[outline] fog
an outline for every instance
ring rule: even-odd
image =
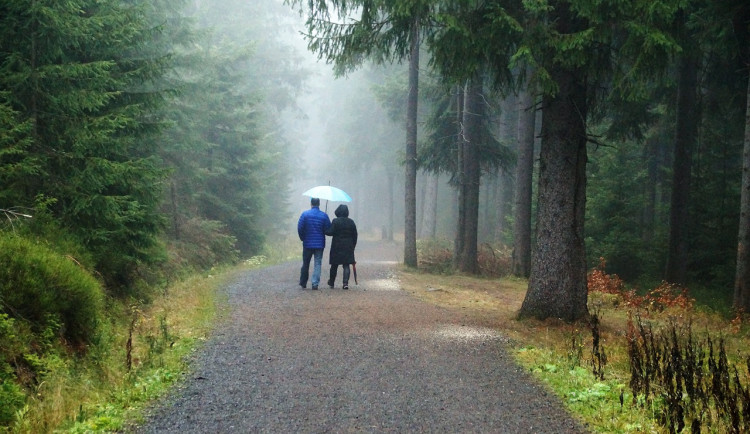
[[[274,134],[278,136],[278,152],[287,153],[286,166],[282,170],[288,174],[288,190],[275,192],[273,207],[285,207],[282,235],[293,236],[299,214],[310,207],[310,199],[301,193],[315,186],[332,185],[345,191],[354,199],[349,203],[350,213],[363,237],[402,239],[404,223],[404,167],[402,163],[406,139],[404,110],[406,99],[406,65],[375,65],[366,62],[359,68],[342,77],[334,77],[333,66],[317,58],[317,54],[308,50],[303,17],[281,0],[261,0],[252,2],[225,0],[220,3],[196,3],[197,7],[210,6],[210,16],[199,12],[200,20],[208,28],[234,40],[238,44],[248,44],[253,47],[254,58],[250,63],[248,81],[265,100],[264,105],[277,124]],[[437,217],[439,235],[450,237],[453,230],[454,206],[444,206]],[[422,207],[426,174],[418,174],[417,211],[418,232],[422,221]],[[441,203],[454,203],[453,190],[446,185],[447,176],[443,176],[439,191]],[[339,203],[322,200],[321,206],[331,217]]]
[[[373,76],[383,75],[384,68],[368,65],[343,77],[335,78],[332,65],[327,64],[307,49],[307,43],[300,32],[304,30],[302,20],[298,18],[296,27],[285,36],[285,42],[293,46],[303,60],[302,67],[310,72],[293,106],[283,114],[283,132],[292,144],[293,153],[292,165],[288,169],[292,176],[288,196],[290,230],[294,230],[299,213],[310,207],[310,198],[301,194],[313,186],[330,185],[346,191],[352,198],[352,202],[348,204],[352,218],[356,221],[363,236],[381,237],[390,230],[397,234],[403,230],[403,166],[399,165],[397,150],[401,149],[405,140],[404,126],[389,120],[372,93]],[[339,203],[322,200],[320,207],[331,216]],[[387,131],[388,143],[383,142],[383,135],[373,129],[379,125],[387,125],[391,131]],[[392,193],[390,191],[389,176],[393,178]],[[393,221],[391,221],[391,204],[393,208]],[[364,118],[370,123],[361,123]]]

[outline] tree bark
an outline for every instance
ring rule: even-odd
[[[587,113],[586,96],[587,90],[585,73],[574,68],[568,69],[558,66],[549,69],[551,77],[558,84],[558,92],[553,96],[545,96],[543,102],[544,109],[538,193],[537,240],[532,257],[529,287],[521,308],[520,316],[544,319],[552,317],[571,322],[588,316],[586,267],[584,239],[584,224],[586,192],[586,121]],[[560,28],[565,28],[564,17]]]
[[[536,113],[534,105],[534,88],[529,88],[528,85],[521,91],[517,102],[518,110],[517,138],[518,142],[518,157],[516,165],[514,199],[515,203],[514,216],[514,241],[512,257],[512,271],[515,276],[524,277],[529,277],[531,257],[531,224],[533,168],[534,162],[534,140]],[[526,71],[527,78],[532,74],[530,69]]]
[[[416,228],[416,186],[417,164],[417,120],[418,98],[419,50],[419,17],[415,16],[412,26],[409,59],[409,90],[407,104],[405,170],[405,195],[404,262],[406,266],[417,267]]]
[[[746,108],[746,119],[742,169],[742,182],[737,256],[736,275],[734,289],[733,308],[739,312],[750,313],[750,254],[749,250],[750,244],[750,75],[749,73],[748,82]]]
[[[477,250],[478,222],[480,179],[481,174],[480,169],[478,151],[478,142],[481,136],[482,102],[482,82],[480,77],[474,77],[467,82],[464,98],[463,123],[463,190],[465,210],[464,225],[458,229],[463,232],[463,251],[460,257],[459,266],[460,271],[474,274],[478,273]]]
[[[456,109],[456,126],[457,130],[456,139],[457,161],[456,166],[457,170],[456,179],[457,183],[456,190],[456,205],[457,209],[456,224],[456,231],[454,241],[454,266],[459,269],[462,256],[464,253],[464,244],[463,229],[465,226],[465,209],[464,174],[464,156],[463,136],[464,126],[463,122],[464,102],[464,93],[463,86],[456,86],[456,93],[455,97]]]
[[[494,242],[495,234],[495,229],[497,226],[497,210],[499,206],[499,201],[502,194],[501,187],[499,179],[501,170],[497,169],[491,175],[487,175],[480,190],[480,195],[482,198],[480,202],[480,212],[478,242]]]
[[[677,115],[674,148],[674,156],[671,201],[668,255],[665,273],[665,280],[672,283],[685,284],[687,277],[689,212],[689,203],[692,163],[692,153],[695,146],[698,130],[699,117],[697,105],[697,83],[698,63],[695,56],[690,53],[684,53],[680,61],[677,97]]]
[[[436,235],[437,206],[439,174],[429,174],[425,182],[425,198],[423,208],[422,228],[421,229],[420,238],[425,239],[434,239]]]
[[[395,221],[394,217],[395,201],[395,174],[390,171],[392,170],[386,170],[387,174],[388,202],[389,202],[388,211],[388,222],[387,227],[385,233],[385,239],[389,241],[393,241],[394,237],[394,233]]]

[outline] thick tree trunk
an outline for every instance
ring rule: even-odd
[[[550,70],[552,77],[558,85],[558,92],[554,97],[546,96],[543,101],[544,113],[542,125],[542,140],[538,194],[537,239],[532,260],[529,288],[521,308],[520,316],[544,319],[552,317],[572,322],[587,316],[587,288],[584,234],[585,199],[586,193],[586,119],[587,115],[585,74],[578,70],[568,70],[558,67]]]
[[[514,241],[512,257],[512,270],[514,275],[521,277],[528,277],[530,273],[531,251],[531,221],[532,199],[532,186],[534,159],[534,140],[536,111],[534,105],[534,89],[526,87],[521,92],[517,101],[518,109],[517,137],[518,143],[518,157],[516,165],[516,174],[514,199],[515,203],[514,216]],[[531,70],[527,70],[527,77],[531,74]]]
[[[463,138],[463,190],[465,211],[463,227],[458,228],[463,231],[463,253],[460,257],[459,266],[460,271],[468,273],[478,273],[477,250],[478,220],[480,180],[480,169],[478,151],[478,142],[480,138],[482,107],[482,83],[480,78],[476,77],[469,80],[464,97]]]
[[[738,240],[736,273],[733,304],[734,310],[746,313],[750,313],[750,200],[750,75],[749,73],[746,106],[746,119],[744,143],[742,173],[742,182],[739,229]]]
[[[677,116],[674,149],[674,153],[668,254],[665,275],[665,280],[672,283],[685,284],[687,277],[689,210],[689,202],[692,164],[692,154],[698,133],[697,80],[698,65],[695,56],[686,53],[680,60],[677,102]]]
[[[437,205],[439,175],[435,174],[429,175],[425,181],[425,198],[423,208],[423,213],[422,226],[420,234],[420,238],[425,239],[434,239],[436,235]]]
[[[405,169],[405,198],[404,261],[405,265],[412,267],[417,267],[416,230],[416,186],[417,164],[417,121],[418,99],[419,45],[419,18],[415,17],[412,27],[409,60],[409,89],[407,107]]]

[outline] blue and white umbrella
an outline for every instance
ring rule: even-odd
[[[351,202],[352,198],[348,194],[342,190],[338,188],[324,185],[325,186],[320,186],[314,187],[306,191],[301,195],[308,196],[312,198],[317,198],[329,201],[340,202]]]

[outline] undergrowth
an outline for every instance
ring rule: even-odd
[[[45,352],[42,357],[25,356],[28,361],[36,366],[37,378],[25,383],[26,391],[12,386],[17,383],[4,381],[0,387],[0,399],[16,399],[16,410],[8,416],[8,422],[0,428],[0,433],[35,433],[58,432],[84,433],[121,431],[131,424],[141,420],[143,408],[151,401],[165,394],[187,371],[188,356],[202,343],[215,322],[223,302],[217,295],[216,289],[236,272],[267,265],[268,259],[262,255],[247,260],[235,267],[211,270],[179,281],[165,289],[147,304],[134,301],[128,306],[110,299],[106,309],[108,321],[102,322],[101,339],[84,354],[75,358],[67,357],[63,349]],[[0,334],[15,336],[10,332],[4,333],[15,325],[14,320],[0,314]]]
[[[418,240],[417,244],[418,258],[418,268],[426,272],[434,274],[450,274],[455,272],[455,268],[452,245],[450,241],[443,239],[437,239],[435,240]],[[478,247],[477,256],[477,260],[481,276],[493,277],[507,276],[510,272],[511,268],[510,257],[510,249],[506,246],[494,246],[488,243],[483,243]]]
[[[750,357],[745,353],[749,342],[744,314],[727,319],[723,312],[698,303],[686,287],[661,282],[650,289],[629,288],[618,276],[605,271],[604,260],[588,274],[589,308],[590,315],[587,321],[571,324],[556,321],[514,320],[514,315],[523,300],[526,282],[518,282],[519,290],[508,293],[508,278],[503,278],[502,292],[494,298],[515,304],[515,308],[498,308],[496,322],[511,336],[516,348],[515,354],[519,363],[551,387],[573,413],[594,432],[661,432],[750,433]],[[492,293],[492,280],[483,285],[481,279],[472,282],[473,292],[466,287],[451,289],[444,278],[441,292],[443,299],[434,299],[436,293],[430,293],[431,301],[452,306],[461,306],[455,296],[465,293],[467,297],[475,298]],[[450,246],[424,244],[426,256],[419,271],[449,273]],[[424,277],[419,286],[430,287],[429,277]]]
[[[604,259],[588,276],[588,288],[594,304],[601,308],[603,299],[596,298],[595,293],[611,295],[609,310],[612,316],[625,314],[625,336],[613,334],[609,346],[616,346],[620,355],[625,350],[630,403],[632,407],[644,410],[665,432],[718,432],[741,433],[750,432],[750,358],[739,350],[746,348],[747,338],[740,333],[742,317],[738,315],[733,321],[726,321],[719,315],[699,311],[687,288],[662,282],[655,288],[639,295],[635,289],[628,289],[617,275],[606,274]],[[729,358],[727,351],[729,341],[735,350]],[[698,334],[693,326],[698,322],[703,330]]]

